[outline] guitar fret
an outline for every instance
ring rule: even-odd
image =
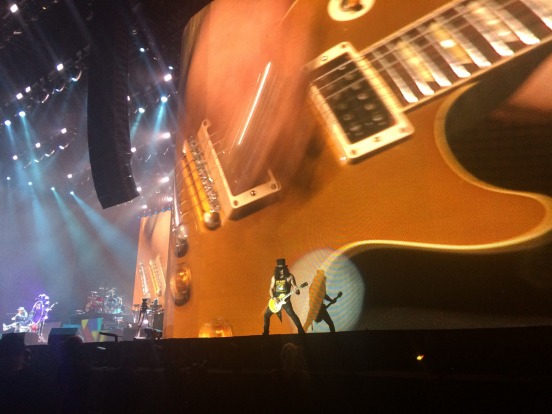
[[[537,37],[529,30],[509,11],[505,8],[500,7],[494,0],[490,0],[489,3],[491,5],[492,13],[496,15],[503,23],[499,27],[495,27],[498,33],[500,33],[501,37],[507,37],[503,34],[504,30],[502,26],[506,25],[511,31],[523,44],[528,45],[538,44],[541,40]]]
[[[436,22],[431,22],[428,27],[428,31],[426,37],[430,38],[430,43],[435,45],[435,49],[448,65],[448,66],[458,78],[467,78],[472,75],[462,63],[462,58],[470,59],[464,50],[453,41],[445,30]]]
[[[420,60],[412,51],[408,45],[404,40],[400,40],[394,45],[395,53],[402,57],[399,61],[397,58],[397,63],[401,65],[404,69],[406,73],[414,82],[419,91],[424,95],[427,96],[433,95],[435,92],[426,81],[423,80],[419,73],[427,73],[427,69]]]
[[[518,21],[531,31],[535,37],[539,39],[540,42],[550,39],[551,31],[551,27],[547,26],[545,21],[547,15],[549,21],[552,14],[552,8],[548,7],[548,14],[542,10],[538,10],[533,6],[528,6],[527,0],[522,1],[518,0],[513,2],[509,2],[503,7],[516,17]],[[532,2],[535,0],[529,0]]]
[[[511,48],[507,46],[493,30],[489,30],[485,23],[485,19],[491,17],[490,13],[481,5],[479,1],[472,1],[466,5],[466,10],[469,10],[469,13],[463,13],[463,16],[477,31],[500,57],[512,56],[514,52]]]
[[[406,28],[389,39],[384,39],[362,53],[387,83],[398,99],[407,108],[423,101],[464,80],[486,71],[492,66],[501,64],[528,47],[550,40],[552,24],[552,4],[547,0],[457,0],[435,12],[424,20]]]
[[[369,59],[373,62],[376,69],[387,81],[392,80],[388,84],[394,89],[399,91],[401,95],[407,103],[415,103],[419,101],[419,99],[413,91],[399,74],[391,65],[383,55],[382,53],[377,50],[372,51],[373,59]]]
[[[450,33],[452,38],[460,45],[469,56],[471,60],[478,68],[491,66],[491,62],[473,45],[463,33],[450,26],[446,20],[443,17],[439,16],[435,19],[440,25]]]
[[[445,62],[441,62],[441,65],[438,64],[438,56],[432,46],[424,36],[422,36],[415,32],[414,36],[406,35],[404,37],[415,54],[420,57],[423,63],[427,66],[427,70],[440,88],[452,86],[452,84],[445,72],[448,66]]]
[[[548,28],[552,29],[552,6],[548,0],[522,0],[522,2],[526,4],[532,11]]]

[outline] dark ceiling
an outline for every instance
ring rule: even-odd
[[[2,18],[0,29],[0,72],[2,80],[0,84],[0,99],[3,105],[25,86],[32,85],[53,73],[57,62],[75,61],[80,54],[85,54],[90,45],[89,25],[94,18],[94,10],[99,0],[0,0],[0,11]],[[206,4],[209,0],[109,0],[128,3],[130,15],[128,16],[136,45],[141,44],[152,49],[167,61],[177,61],[179,53],[182,30],[185,22]],[[9,9],[12,4],[17,4],[20,10],[13,14]],[[129,50],[131,60],[136,57],[136,49]]]
[[[91,34],[89,30],[95,18],[95,12],[102,2],[119,1],[125,4],[131,41],[128,52],[128,85],[129,95],[146,97],[163,72],[170,70],[173,78],[170,86],[166,86],[168,94],[177,95],[181,37],[186,22],[210,1],[206,0],[13,0],[0,0],[0,138],[0,170],[2,177],[1,187],[6,185],[5,177],[15,174],[12,157],[16,153],[21,155],[26,168],[34,162],[42,161],[43,155],[38,156],[33,143],[41,141],[44,152],[51,143],[53,155],[60,143],[55,128],[69,124],[66,142],[71,143],[72,155],[57,156],[55,164],[49,157],[48,169],[42,168],[39,174],[46,181],[45,186],[62,186],[61,180],[71,171],[80,171],[80,185],[86,182],[91,186],[86,143],[86,87]],[[23,109],[27,114],[26,119],[33,127],[32,139],[14,138],[3,123],[8,119],[17,125],[18,113]],[[150,160],[159,154],[168,158],[158,162],[172,164],[174,151],[169,151],[166,142],[163,147],[142,154],[134,153],[133,169],[139,170],[143,160]],[[70,94],[65,84],[70,75],[79,71],[82,73],[78,87],[72,84]],[[171,165],[158,166],[156,174],[165,174]],[[146,173],[136,179],[138,185],[145,187]],[[132,123],[134,107],[129,102],[129,123]],[[15,14],[9,10],[14,2],[20,8]],[[64,63],[63,73],[56,71],[56,64]],[[173,99],[169,106],[174,111],[177,99]],[[22,93],[23,99],[16,99],[16,93]],[[139,53],[140,46],[146,49],[145,53]]]

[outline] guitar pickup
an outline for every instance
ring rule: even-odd
[[[202,209],[199,213],[205,226],[211,230],[218,228],[224,219],[238,219],[246,215],[272,201],[274,196],[280,191],[281,187],[270,170],[267,170],[264,179],[244,191],[238,192],[233,191],[231,184],[233,178],[227,176],[220,159],[211,140],[209,132],[210,123],[207,119],[202,122],[196,137],[188,137],[184,142],[183,154],[188,170],[186,186],[195,202],[197,208]]]
[[[345,163],[356,161],[369,154],[410,136],[415,130],[400,109],[399,105],[393,98],[392,92],[378,74],[363,57],[356,52],[351,44],[344,42],[330,49],[307,64],[305,68],[308,72],[311,85],[309,91],[310,100],[328,135],[339,160]]]

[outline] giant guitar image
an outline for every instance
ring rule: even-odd
[[[535,75],[549,74],[552,33],[552,6],[547,0],[469,0],[409,2],[397,0],[240,1],[214,0],[189,21],[183,33],[180,95],[169,279],[185,273],[192,282],[189,300],[167,306],[168,319],[174,322],[164,328],[168,337],[194,337],[202,324],[220,316],[229,321],[237,335],[258,334],[273,257],[287,257],[299,284],[307,281],[316,269],[325,269],[329,296],[342,292],[344,298],[331,308],[337,331],[370,328],[369,309],[387,299],[397,307],[415,304],[426,309],[436,306],[441,293],[475,295],[490,291],[498,268],[508,280],[518,277],[514,270],[523,261],[525,281],[549,289],[551,276],[552,195],[548,184],[539,187],[516,177],[531,176],[544,184],[550,176],[551,140],[542,139],[550,131],[550,75],[538,94],[523,92]],[[522,131],[525,154],[513,148],[498,130],[480,135],[487,145],[475,146],[475,129],[509,109],[517,116],[503,116],[507,131]],[[308,301],[307,294],[294,297],[294,309],[304,319]],[[496,160],[501,157],[523,156],[522,169]],[[292,327],[282,323],[279,333],[291,333]],[[421,283],[433,288],[431,295],[419,287]],[[537,127],[534,143],[527,133]],[[522,107],[521,98],[529,96],[529,104]],[[527,122],[519,115],[533,111]],[[538,163],[540,170],[527,174]]]

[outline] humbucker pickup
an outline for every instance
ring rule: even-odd
[[[392,92],[364,58],[357,53],[351,44],[345,42],[337,45],[319,56],[306,65],[311,84],[309,95],[315,110],[331,139],[340,162],[353,162],[373,152],[407,137],[413,133],[414,129],[394,99]]]

